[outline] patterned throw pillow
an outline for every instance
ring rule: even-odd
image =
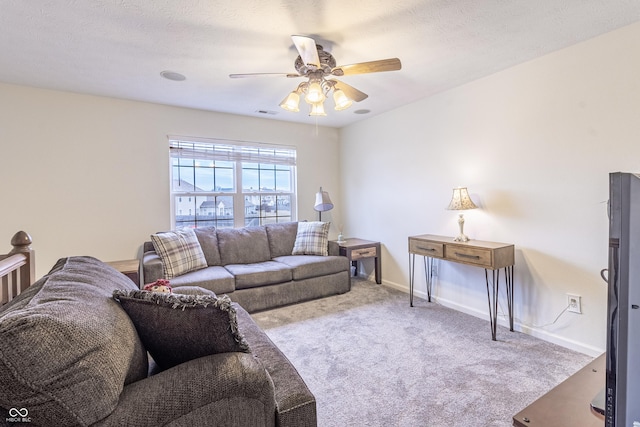
[[[296,238],[292,254],[295,255],[315,255],[328,256],[328,235],[330,223],[326,222],[299,222]]]
[[[249,346],[238,329],[237,313],[228,296],[217,297],[210,294],[199,294],[187,295],[152,292],[141,290],[115,290],[112,297],[118,301],[133,323],[144,346],[160,368],[167,369],[190,360],[213,354],[229,352],[249,352]]]
[[[164,279],[169,279],[183,274],[192,271],[207,267],[207,262],[196,235],[193,229],[185,228],[173,231],[158,233],[151,235],[151,239],[156,252],[160,256],[163,266]]]

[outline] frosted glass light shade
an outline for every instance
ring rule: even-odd
[[[339,110],[337,111],[343,110],[351,106],[353,102],[353,101],[348,98],[342,90],[338,89],[336,91],[335,89],[333,96],[335,104],[335,110]]]
[[[299,112],[299,104],[300,98],[298,94],[294,91],[295,92],[291,92],[280,104],[280,107],[288,111],[293,112]]]
[[[305,101],[310,104],[322,103],[326,98],[323,92],[322,87],[317,81],[310,83],[305,96]]]
[[[312,116],[326,116],[326,112],[325,112],[323,102],[319,102],[317,103],[312,104],[311,111],[309,115]]]

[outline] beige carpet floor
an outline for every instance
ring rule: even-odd
[[[413,308],[409,307],[408,294],[361,279],[354,279],[349,293],[259,313],[252,316],[294,364],[317,399],[318,423],[320,427],[372,426],[501,427],[511,426],[511,417],[546,392],[591,361],[590,357],[521,333],[498,327],[498,341],[492,341],[487,321],[420,299],[415,300]]]

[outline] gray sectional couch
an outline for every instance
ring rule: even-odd
[[[316,400],[294,367],[241,307],[224,297],[216,299],[226,301],[226,311],[232,330],[236,325],[249,347],[239,351],[229,351],[197,357],[158,372],[154,369],[138,329],[139,325],[115,295],[122,291],[145,294],[128,278],[108,265],[91,257],[73,257],[60,260],[48,274],[0,309],[0,425],[69,426],[263,426],[300,427],[316,425]],[[173,337],[180,337],[191,332],[193,321],[174,331]],[[168,305],[176,316],[185,310]],[[159,304],[151,303],[141,308],[155,310]],[[192,310],[212,308],[199,306]]]
[[[298,228],[298,222],[287,222],[235,229],[197,228],[195,232],[206,259],[207,267],[171,278],[170,283],[174,289],[184,286],[198,286],[212,291],[219,295],[226,294],[250,313],[285,305],[350,291],[350,266],[347,258],[339,255],[339,246],[333,242],[328,242],[328,256],[314,255],[292,255]],[[143,283],[151,283],[163,277],[163,267],[161,259],[154,249],[153,243],[149,241],[144,243],[142,261]]]

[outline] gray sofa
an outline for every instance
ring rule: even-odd
[[[316,426],[316,401],[293,366],[242,308],[225,297],[217,298],[228,302],[228,319],[237,319],[236,324],[249,350],[212,354],[190,360],[159,372],[150,361],[133,319],[113,295],[114,289],[142,293],[132,281],[108,265],[91,257],[73,257],[60,260],[48,274],[0,309],[0,425],[79,426],[294,426]]]
[[[234,229],[198,228],[195,232],[207,262],[206,268],[190,272],[170,279],[170,284],[174,289],[183,286],[198,286],[212,291],[219,295],[226,294],[250,313],[349,291],[351,286],[350,277],[350,266],[347,258],[339,255],[339,246],[334,242],[328,242],[328,256],[310,255],[292,255],[298,228],[297,221]],[[150,283],[163,278],[163,265],[160,257],[155,251],[151,241],[144,243],[142,261],[143,283]]]

